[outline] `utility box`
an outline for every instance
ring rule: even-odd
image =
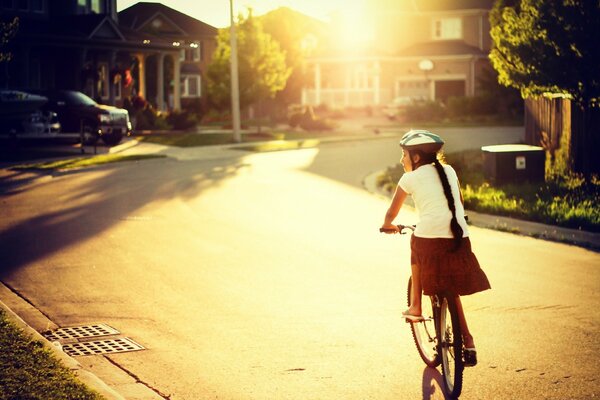
[[[496,184],[519,183],[526,181],[531,182],[543,182],[545,177],[545,151],[542,147],[518,144],[507,144],[503,145],[482,146],[483,158],[484,175],[485,179]]]

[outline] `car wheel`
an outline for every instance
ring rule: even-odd
[[[82,144],[87,145],[94,145],[98,142],[99,136],[96,130],[89,124],[84,124],[82,129],[81,138]]]
[[[123,135],[119,133],[113,133],[109,134],[106,134],[101,137],[103,142],[108,146],[114,146],[120,143],[122,139]]]

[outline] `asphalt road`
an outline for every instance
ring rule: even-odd
[[[146,347],[145,351],[79,358],[81,362],[127,396],[128,384],[110,381],[107,364],[117,365],[166,399],[442,399],[440,373],[424,366],[413,345],[408,326],[399,317],[406,300],[405,287],[409,272],[408,238],[377,233],[388,202],[365,191],[359,185],[364,175],[397,159],[396,149],[379,140],[325,145],[318,149],[258,154],[240,152],[238,156],[219,159],[179,161],[159,159],[36,178],[5,171],[0,174],[0,279],[61,326],[106,322]],[[600,395],[597,359],[600,328],[600,254],[572,246],[471,227],[473,247],[491,281],[493,290],[463,299],[479,351],[480,365],[465,372],[463,399],[588,399]],[[403,210],[398,221],[415,222],[417,216]]]

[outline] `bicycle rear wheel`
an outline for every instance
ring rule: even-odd
[[[438,351],[435,324],[435,308],[433,298],[427,296],[422,299],[422,316],[425,318],[419,322],[410,322],[412,334],[414,341],[420,356],[427,366],[434,367],[439,366],[441,361]],[[411,306],[411,300],[412,278],[408,280],[408,292],[407,290],[408,305]]]
[[[441,301],[439,331],[441,359],[442,363],[442,373],[447,396],[453,398],[457,398],[461,394],[464,365],[462,357],[462,338],[457,310],[456,301],[454,297],[450,297],[442,296]]]

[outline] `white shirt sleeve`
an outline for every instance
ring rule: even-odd
[[[398,183],[398,185],[402,190],[408,194],[412,194],[413,192],[412,185],[414,180],[412,179],[411,174],[410,172],[405,172],[401,177]]]

